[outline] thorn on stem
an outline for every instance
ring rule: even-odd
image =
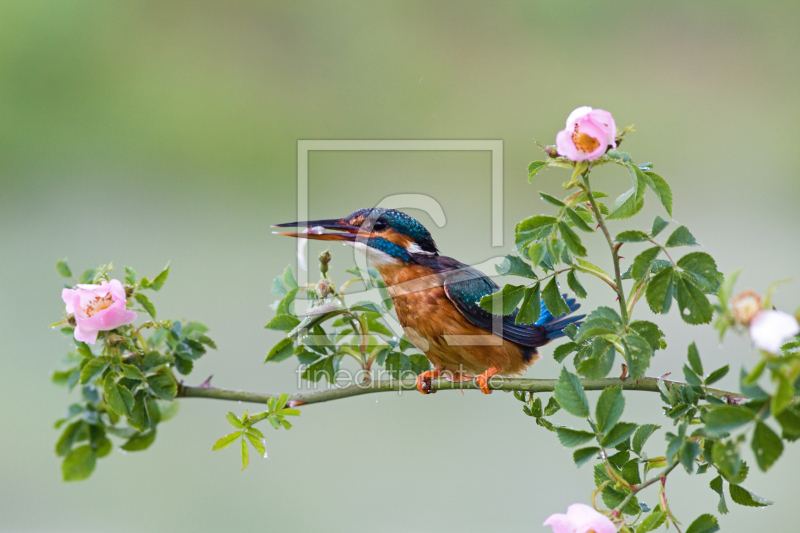
[[[213,375],[210,375],[204,382],[199,385],[199,388],[213,388],[211,384],[211,380],[213,377]]]
[[[622,366],[622,373],[620,377],[620,380],[623,381],[627,378],[628,374],[628,369],[627,365],[623,363],[621,366]]]

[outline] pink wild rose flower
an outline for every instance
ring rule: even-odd
[[[577,503],[569,506],[566,514],[556,513],[547,518],[543,525],[552,527],[553,533],[616,533],[617,529],[613,522],[606,516],[590,506],[583,504]]]
[[[601,109],[593,109],[587,105],[576,109],[570,114],[566,122],[566,129],[558,132],[556,139],[556,147],[558,154],[574,161],[587,161],[594,160],[605,154],[609,147],[616,148],[616,125],[613,117],[609,112]]]
[[[777,354],[783,344],[790,340],[796,335],[800,334],[800,325],[795,317],[787,313],[776,310],[762,310],[756,314],[754,318],[750,321],[749,330],[751,339],[756,347],[773,354]]]
[[[119,280],[114,279],[109,282],[104,280],[100,285],[88,284],[78,284],[76,289],[63,289],[62,296],[68,314],[73,314],[76,322],[74,336],[77,341],[93,344],[97,341],[98,332],[112,330],[118,327],[133,323],[137,317],[136,312],[125,309],[127,301],[125,291]]]

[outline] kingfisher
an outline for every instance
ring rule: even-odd
[[[416,382],[417,389],[424,394],[431,393],[431,379],[443,376],[452,381],[474,380],[484,394],[492,393],[487,383],[492,376],[518,376],[540,358],[537,349],[564,335],[564,327],[579,322],[585,315],[575,316],[571,314],[580,307],[573,298],[566,299],[570,312],[560,317],[554,317],[543,304],[539,320],[533,324],[516,324],[516,312],[503,317],[486,312],[478,303],[481,298],[500,290],[499,286],[483,273],[452,258],[441,255],[429,231],[417,220],[399,210],[382,208],[364,208],[342,218],[277,224],[273,227],[308,228],[302,233],[277,232],[277,234],[298,238],[342,242],[363,253],[381,276],[392,299],[398,319],[410,341],[427,356],[433,368],[418,375]]]

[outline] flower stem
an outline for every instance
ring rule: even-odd
[[[587,195],[595,215],[597,221],[605,236],[611,251],[613,260],[616,283],[616,291],[619,297],[619,303],[621,315],[624,324],[627,326],[628,322],[628,315],[625,295],[622,285],[618,250],[606,226],[605,222],[599,209],[591,189],[589,181],[589,171],[587,170],[582,176],[584,184],[586,188]]]

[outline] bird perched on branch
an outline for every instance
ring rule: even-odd
[[[479,299],[500,289],[487,275],[454,259],[441,255],[429,231],[414,218],[394,209],[368,208],[359,210],[344,218],[279,224],[275,227],[298,227],[313,228],[303,233],[277,233],[298,238],[344,242],[363,252],[381,276],[393,301],[398,318],[410,341],[427,356],[434,368],[419,375],[416,387],[423,393],[429,393],[431,379],[442,375],[454,381],[474,380],[485,394],[492,392],[486,383],[495,374],[505,376],[518,375],[540,358],[536,349],[565,334],[562,330],[569,324],[578,322],[584,315],[553,317],[544,306],[539,320],[534,325],[515,324],[516,313],[503,317],[489,313],[478,305]],[[572,299],[567,299],[571,314],[580,306]]]

